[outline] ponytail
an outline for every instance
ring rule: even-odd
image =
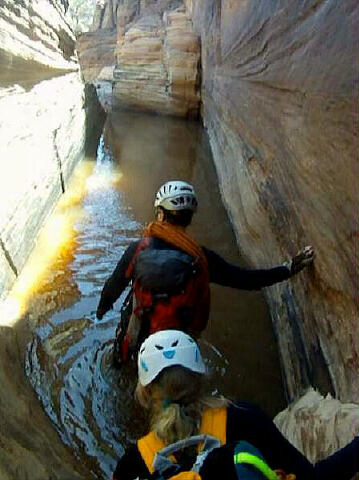
[[[151,419],[151,428],[162,441],[167,445],[195,434],[199,431],[203,411],[208,408],[218,408],[223,406],[227,403],[225,399],[211,396],[204,391],[203,375],[198,374],[180,366],[173,366],[163,370],[153,382],[148,387],[143,387],[138,383],[136,390],[136,396],[140,404],[150,411]]]

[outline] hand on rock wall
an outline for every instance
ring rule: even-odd
[[[315,256],[314,250],[312,246],[306,246],[301,250],[289,261],[285,263],[285,264],[290,271],[291,275],[295,275],[301,271],[306,267],[312,264]]]

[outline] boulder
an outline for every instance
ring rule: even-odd
[[[274,420],[276,424],[286,438],[308,458],[313,463],[324,459],[350,442],[355,436],[359,434],[359,406],[351,403],[344,404],[328,395],[324,397],[314,390],[310,389],[299,399],[277,415]]]

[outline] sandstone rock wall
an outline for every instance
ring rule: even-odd
[[[78,72],[68,73],[78,69],[74,54],[74,35],[65,20],[66,0],[2,0],[0,5],[0,239],[0,379],[2,384],[0,399],[0,478],[6,480],[33,478],[40,480],[85,478],[89,470],[76,462],[71,452],[63,445],[26,380],[22,362],[28,336],[28,327],[23,319],[12,328],[3,325],[12,324],[2,301],[22,269],[35,243],[40,228],[64,190],[74,167],[82,156],[85,140],[85,119],[84,88]]]
[[[358,152],[355,147],[358,130],[358,113],[355,107],[358,97],[358,62],[355,52],[357,37],[355,30],[359,7],[356,1],[319,0],[254,2],[231,0],[186,0],[187,9],[201,38],[203,79],[202,91],[203,117],[210,138],[222,192],[234,225],[240,247],[253,267],[268,266],[280,262],[305,244],[313,244],[317,254],[314,268],[289,282],[266,289],[267,296],[279,345],[289,400],[297,397],[309,385],[314,385],[324,393],[331,392],[343,401],[358,401],[358,298],[355,285],[358,274],[358,258],[354,248],[358,238],[358,213],[357,180]]]
[[[27,381],[19,352],[25,352],[27,338],[25,330],[18,326],[14,329],[0,326],[0,379],[2,387],[0,398],[0,480],[18,480],[23,479],[50,480],[80,480],[88,477],[89,467],[85,467],[82,462],[76,461],[72,453],[60,440],[51,423],[42,409],[34,392]]]
[[[117,39],[116,31],[112,30],[99,30],[95,32],[85,33],[79,36],[77,40],[76,47],[78,54],[79,62],[81,66],[81,71],[84,81],[87,83],[104,80],[113,81],[113,71],[115,67],[115,51]]]
[[[65,18],[66,1],[52,0],[45,1],[37,0],[3,0],[0,5],[0,84],[10,85],[15,82],[20,83],[33,76],[38,77],[41,71],[44,72],[56,69],[63,71],[78,69],[74,56],[75,38]]]
[[[1,158],[0,163],[1,202],[0,229],[0,298],[5,295],[24,265],[36,239],[37,231],[64,189],[74,166],[80,158],[84,144],[85,127],[84,88],[77,73],[63,75],[72,70],[78,70],[74,49],[75,38],[65,18],[68,0],[4,0],[0,5],[0,113]]]
[[[172,10],[183,5],[183,0],[97,0],[95,5],[92,29],[93,31],[97,31],[101,29],[111,29],[124,27],[140,17],[153,13],[162,14],[167,10],[171,9]]]
[[[66,188],[66,184],[76,164],[82,156],[85,138],[85,118],[83,85],[80,80],[78,73],[71,73],[64,76],[41,82],[28,92],[20,88],[4,92],[0,100],[0,111],[8,113],[0,119],[0,143],[1,147],[0,174],[0,261],[3,268],[0,269],[0,296],[4,296],[22,269],[34,245],[39,229],[57,201]]]
[[[156,14],[146,16],[132,26],[118,39],[117,54],[117,65],[114,72],[113,102],[115,106],[127,108],[133,110],[144,110],[152,112],[194,118],[198,117],[199,101],[199,69],[200,49],[199,40],[192,30],[192,23],[182,8],[164,13],[164,18]]]
[[[62,443],[25,378],[23,360],[28,339],[28,327],[24,318],[15,323],[3,300],[24,266],[35,244],[40,228],[64,191],[75,166],[82,157],[85,145],[90,150],[89,136],[96,137],[104,119],[99,108],[96,112],[97,126],[86,119],[86,112],[95,108],[90,86],[85,89],[78,72],[68,73],[79,68],[74,53],[74,36],[65,19],[66,0],[3,0],[0,4],[0,243],[0,378],[2,387],[0,398],[0,477],[4,480],[35,478],[39,480],[58,479],[79,479],[88,476],[89,468],[76,461],[72,452]]]
[[[184,11],[183,2],[179,0],[146,1],[134,0],[98,2],[95,9],[93,32],[84,34],[79,37],[76,45],[82,72],[85,82],[113,81],[112,106],[116,107],[194,118],[198,116],[200,96],[199,92],[200,74],[200,46],[198,36],[194,33],[191,21]]]

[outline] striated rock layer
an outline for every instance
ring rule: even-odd
[[[113,99],[114,105],[135,110],[142,110],[192,118],[197,118],[200,98],[198,87],[198,71],[200,52],[200,47],[197,35],[193,32],[191,22],[183,10],[177,10],[165,13],[163,19],[158,15],[152,15],[146,16],[129,28],[118,41],[117,52],[117,65],[114,71],[114,78]]]
[[[53,75],[53,70],[73,70],[77,69],[76,61],[74,56],[75,42],[75,37],[65,18],[65,12],[68,2],[64,0],[51,1],[31,0],[3,0],[0,5],[0,84],[22,83],[32,77],[38,78],[41,72]]]
[[[80,35],[77,40],[76,47],[81,67],[81,71],[83,78],[86,83],[89,83],[101,80],[113,81],[113,71],[115,67],[115,51],[117,39],[116,31],[107,29]]]
[[[200,97],[199,87],[200,79],[200,45],[198,36],[193,32],[192,22],[184,10],[183,2],[177,0],[149,1],[128,1],[106,2],[97,5],[94,17],[94,31],[80,36],[76,46],[85,82],[113,81],[112,106],[117,107],[194,118],[198,116]]]
[[[358,96],[358,62],[354,52],[357,37],[354,26],[359,7],[354,0],[344,2],[315,0],[278,2],[273,0],[258,3],[245,1],[186,0],[187,9],[201,38],[203,79],[202,89],[203,117],[210,139],[223,196],[234,225],[240,247],[253,267],[275,264],[292,255],[304,244],[313,244],[317,255],[314,267],[288,283],[265,289],[279,345],[288,397],[293,400],[311,384],[324,393],[331,392],[343,402],[358,402],[358,299],[354,283],[358,273],[358,257],[355,253],[355,243],[358,238],[358,218],[357,177],[358,153],[354,147],[358,129],[358,116],[354,106]]]

